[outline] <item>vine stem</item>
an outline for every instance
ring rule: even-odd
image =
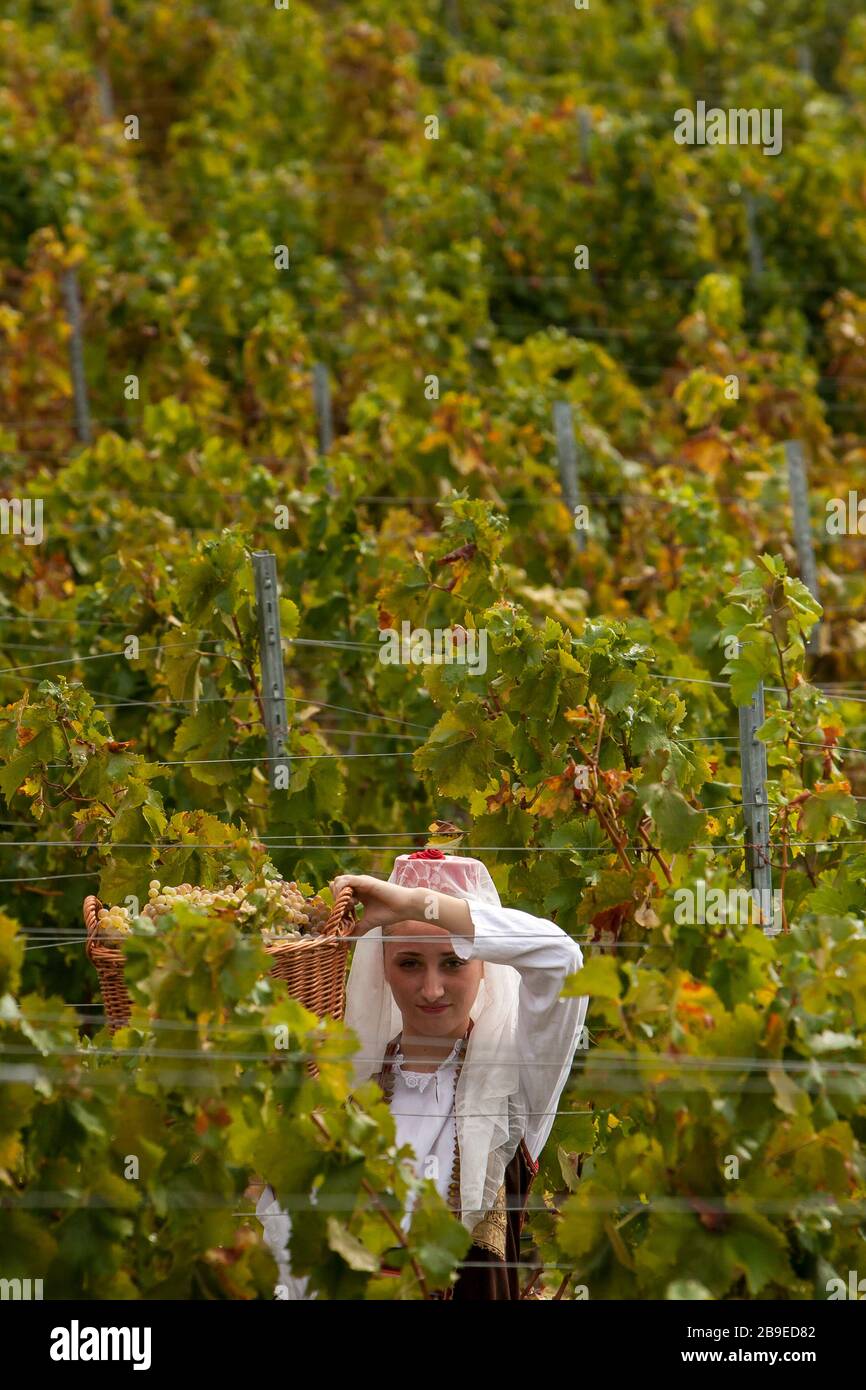
[[[257,680],[253,663],[246,656],[236,614],[232,614],[232,623],[241,653],[241,659],[248,676],[259,710],[262,726],[267,728],[267,723],[260,688]]]
[[[116,817],[116,812],[111,809],[106,803],[98,798],[76,796],[67,790],[67,788],[57,783],[52,782],[45,778],[44,783],[45,786],[60,792],[61,796],[73,802],[100,806],[112,817]]]
[[[623,866],[629,873],[633,872],[633,866],[625,851],[625,842],[618,837],[613,825],[604,812],[598,802],[598,763],[606,715],[602,712],[598,730],[595,752],[588,764],[593,768],[595,784],[592,799],[588,804],[590,810],[594,811],[604,832],[611,841]],[[580,744],[574,739],[575,746],[583,758],[587,761],[587,756]],[[613,809],[610,815],[615,816]]]
[[[360,1185],[373,1200],[385,1222],[398,1242],[408,1253],[409,1263],[422,1291],[424,1299],[429,1299],[429,1290],[422,1271],[416,1260],[409,1252],[409,1244],[399,1226],[394,1222],[381,1200],[379,1195],[367,1180],[362,1178]],[[311,1112],[311,1118],[325,1138],[331,1143],[332,1138],[326,1126],[315,1112]]]
[[[606,718],[606,712],[603,711],[600,720],[596,745],[595,758],[596,767],[598,766],[598,762],[600,755],[602,739]]]
[[[638,827],[640,834],[651,854],[658,862],[669,884],[673,883],[672,874],[668,865],[661,855],[660,851],[653,846],[650,841],[647,833],[642,825]]]
[[[617,836],[615,831],[597,802],[593,798],[592,808],[595,812],[602,828],[613,844],[617,854],[625,868],[631,873],[633,870],[633,866],[627,856],[622,843]]]
[[[791,691],[786,674],[783,650],[776,635],[773,619],[778,615],[782,613],[787,605],[783,604],[779,609],[771,607],[770,615],[771,619],[770,626],[770,633],[777,651],[779,662],[779,671],[786,694],[787,709],[791,710]],[[787,646],[784,650],[788,650]]]

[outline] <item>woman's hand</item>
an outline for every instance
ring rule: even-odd
[[[364,917],[350,935],[360,936],[377,926],[386,927],[407,920],[429,923],[433,933],[438,928],[474,940],[474,924],[466,901],[436,891],[418,888],[409,888],[383,881],[367,875],[340,875],[333,880],[331,887],[335,896],[343,886],[351,886],[356,898],[364,905]]]
[[[347,874],[337,876],[330,885],[334,896],[345,886],[351,887],[356,898],[364,907],[363,919],[357,924],[350,936],[360,936],[378,926],[386,927],[398,922],[413,918],[417,911],[416,890],[380,880],[372,876]]]

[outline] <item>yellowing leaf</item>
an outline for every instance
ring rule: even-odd
[[[358,1240],[351,1234],[346,1226],[335,1217],[329,1217],[327,1222],[328,1244],[352,1269],[376,1274],[379,1269],[379,1260]]]
[[[712,478],[716,476],[721,465],[729,455],[729,447],[719,439],[711,437],[700,437],[689,441],[683,447],[683,454],[703,472]]]
[[[807,1098],[800,1091],[786,1071],[780,1067],[774,1067],[768,1070],[768,1077],[774,1093],[777,1106],[785,1113],[792,1116],[797,1114],[803,1102],[807,1102]]]
[[[615,959],[611,956],[599,956],[592,959],[577,973],[568,977],[563,993],[569,996],[587,995],[613,999],[618,999],[622,992],[620,977]]]

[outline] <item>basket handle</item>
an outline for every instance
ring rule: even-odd
[[[350,885],[345,885],[335,896],[333,907],[320,935],[329,935],[348,936],[352,934],[357,923],[355,896],[354,891]]]
[[[90,956],[91,948],[98,935],[98,914],[102,906],[100,899],[94,895],[89,895],[84,898],[83,913],[87,937],[86,952]]]

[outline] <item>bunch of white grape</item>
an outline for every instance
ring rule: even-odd
[[[98,914],[98,925],[100,936],[106,939],[116,939],[122,936],[130,934],[132,930],[132,921],[130,911],[125,906],[114,906],[109,908],[101,908]]]
[[[187,883],[163,886],[157,878],[149,883],[148,901],[140,914],[154,922],[174,909],[179,902],[187,902],[190,906],[230,911],[240,925],[252,928],[259,926],[265,943],[300,939],[303,935],[320,933],[329,915],[329,907],[318,894],[310,900],[305,899],[294,881],[286,882],[280,879],[267,879],[257,884],[230,884],[210,890]],[[98,919],[101,935],[113,938],[132,932],[132,916],[126,907],[101,908]]]
[[[262,929],[262,937],[268,945],[279,940],[300,939],[305,930],[309,931],[311,924],[306,902],[294,882],[288,883],[278,880],[271,880],[266,882],[264,889],[266,904],[266,913],[270,920]]]
[[[206,907],[214,906],[218,908],[239,907],[242,903],[243,891],[228,887],[220,890],[210,890],[185,883],[175,886],[170,885],[162,886],[158,879],[153,879],[149,885],[148,901],[141,914],[154,920],[163,915],[171,912],[178,901],[184,901],[193,906]]]

